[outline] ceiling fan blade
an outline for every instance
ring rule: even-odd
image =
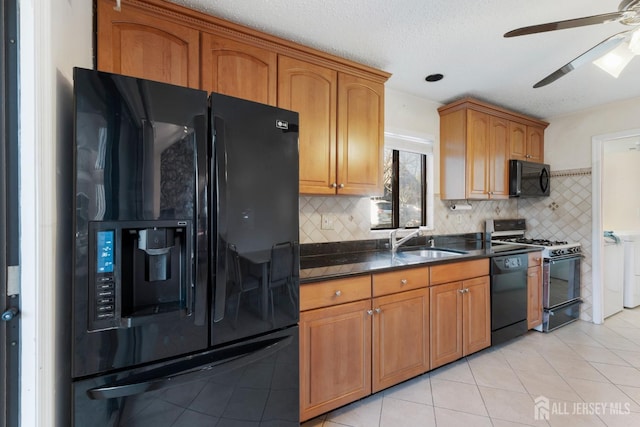
[[[614,12],[610,13],[585,17],[548,23],[524,27],[510,31],[504,34],[504,37],[512,37],[532,34],[551,31],[571,28],[591,25],[596,24],[606,23],[618,20],[624,16],[625,12]]]
[[[533,88],[540,88],[553,82],[586,63],[591,62],[617,47],[620,44],[626,39],[627,35],[634,30],[628,30],[614,35],[606,39],[585,52],[546,77],[534,85]]]

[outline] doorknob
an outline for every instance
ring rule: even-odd
[[[19,311],[16,307],[10,307],[2,313],[1,318],[4,321],[9,321],[13,319],[14,317],[18,315]]]

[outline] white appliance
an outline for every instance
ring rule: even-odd
[[[620,236],[623,242],[624,262],[623,275],[624,273],[623,284],[623,301],[624,307],[633,308],[640,305],[640,232],[635,232],[631,233],[625,233]]]
[[[624,252],[623,243],[619,237],[612,231],[605,231],[604,238],[604,247],[603,251],[604,255],[603,272],[604,312],[604,317],[606,318],[623,310],[623,282],[624,276],[623,272],[624,266]]]

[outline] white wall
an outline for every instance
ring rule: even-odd
[[[69,426],[70,330],[70,281],[73,264],[69,256],[71,248],[73,138],[72,105],[72,66],[92,67],[93,16],[92,1],[84,0],[19,0],[20,26],[20,89],[21,119],[20,126],[21,176],[20,180],[22,329],[21,344],[21,426]]]
[[[385,130],[419,136],[424,135],[432,137],[435,142],[434,147],[434,192],[439,194],[439,117],[437,109],[442,105],[438,103],[406,93],[387,88],[385,90]]]
[[[627,100],[613,103],[567,115],[545,119],[550,123],[545,132],[545,162],[551,165],[552,170],[561,170],[587,168],[591,168],[591,151],[592,137],[598,135],[612,133],[640,127],[640,98],[634,98]]]
[[[603,160],[602,183],[602,194],[603,226],[604,230],[625,231],[633,231],[640,230],[640,191],[633,190],[640,181],[640,151],[620,151],[616,152],[605,153]]]

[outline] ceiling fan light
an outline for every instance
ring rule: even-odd
[[[629,48],[633,53],[635,55],[640,55],[640,29],[635,31],[634,32],[629,43]]]
[[[628,44],[625,42],[593,62],[596,65],[608,73],[616,79],[622,71],[634,56],[630,49]]]

